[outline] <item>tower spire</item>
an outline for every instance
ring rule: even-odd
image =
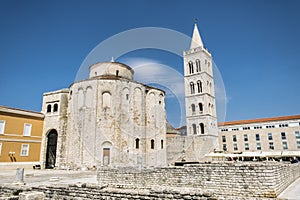
[[[196,48],[204,45],[203,44],[198,28],[197,25],[197,19],[195,19],[195,21],[193,33],[192,39],[190,47],[190,49]]]

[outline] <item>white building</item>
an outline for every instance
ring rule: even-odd
[[[288,159],[292,157],[300,157],[300,115],[296,115],[292,116],[287,116],[267,118],[243,120],[221,123],[219,125],[219,145],[226,154],[235,154],[235,156],[246,158],[252,157],[261,158],[279,158]]]
[[[128,66],[124,64],[116,62],[104,62],[95,64],[90,67],[89,79],[73,83],[68,89],[45,93],[43,99],[43,110],[45,115],[41,159],[43,166],[50,168],[54,166],[62,168],[74,168],[104,166],[166,166],[166,128],[165,95],[164,91],[138,83],[133,80],[133,70]]]
[[[168,137],[168,147],[167,151],[168,159],[168,163],[173,163],[182,161],[189,162],[198,162],[204,160],[206,154],[215,150],[218,146],[218,132],[216,112],[216,108],[212,59],[211,54],[204,47],[197,25],[195,23],[191,44],[189,50],[183,52],[184,58],[184,69],[186,121],[186,136]]]

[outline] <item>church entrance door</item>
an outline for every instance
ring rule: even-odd
[[[108,166],[110,163],[110,148],[103,148],[103,164],[104,166]]]
[[[53,129],[53,130],[50,131],[47,137],[48,139],[47,143],[46,160],[46,166],[44,166],[48,169],[54,168],[55,166],[56,158],[57,140],[57,131]]]

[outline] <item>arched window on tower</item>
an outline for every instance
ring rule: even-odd
[[[209,103],[208,105],[209,113],[211,113],[211,104]]]
[[[137,138],[135,141],[135,148],[138,149],[139,149],[139,141],[141,141]]]
[[[200,123],[200,128],[201,134],[204,134],[204,124],[202,123]]]
[[[191,94],[194,94],[195,93],[195,89],[194,84],[192,81],[190,84],[191,92]]]
[[[193,74],[194,73],[193,62],[191,60],[188,64],[189,66],[189,70],[190,74]]]
[[[57,112],[58,110],[58,105],[59,104],[55,103],[53,108],[53,112]]]
[[[154,139],[152,139],[151,142],[151,149],[154,149]]]
[[[199,79],[197,82],[198,93],[202,93],[202,83]]]
[[[197,72],[201,72],[201,64],[199,59],[197,59],[196,62],[196,70]]]
[[[199,110],[202,115],[203,112],[203,105],[204,104],[200,103],[197,105],[199,106]]]
[[[197,134],[196,124],[192,124],[193,130],[193,134]]]
[[[192,114],[195,114],[195,104],[191,104],[192,112]]]
[[[50,103],[47,107],[47,113],[51,112],[51,105]]]

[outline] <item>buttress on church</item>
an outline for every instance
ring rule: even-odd
[[[186,136],[176,135],[176,137],[168,137],[165,104],[165,94],[163,90],[145,85],[133,80],[134,72],[130,66],[117,62],[102,62],[96,63],[89,67],[89,79],[75,82],[67,89],[44,93],[43,98],[42,111],[45,115],[44,122],[42,143],[40,160],[43,167],[50,168],[54,167],[76,169],[85,167],[89,168],[105,166],[118,167],[161,167],[171,165],[177,162],[199,162],[210,152],[217,148],[218,138],[218,133],[212,64],[212,56],[204,47],[196,24],[195,23],[190,49],[183,52],[184,66],[186,117]]]

